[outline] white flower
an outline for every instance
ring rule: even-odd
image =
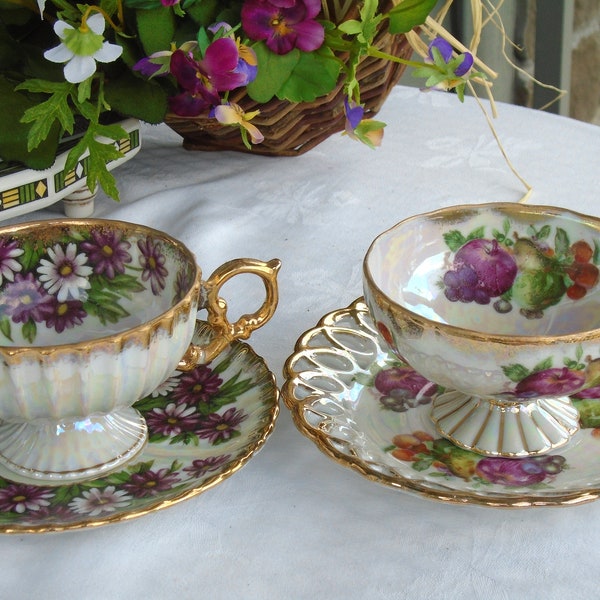
[[[37,271],[40,275],[39,279],[50,294],[56,294],[58,301],[63,302],[69,299],[74,300],[80,300],[84,295],[83,290],[89,289],[91,285],[88,279],[92,272],[92,267],[85,265],[88,257],[83,253],[77,254],[77,246],[73,243],[69,243],[65,252],[59,243],[46,251],[51,260],[41,259]]]
[[[66,63],[64,71],[65,79],[71,83],[79,83],[84,81],[96,72],[96,61],[107,63],[115,61],[122,54],[122,48],[116,44],[112,44],[104,40],[103,34],[105,27],[105,21],[102,14],[96,13],[88,18],[86,22],[87,26],[84,30],[80,28],[76,29],[63,21],[58,20],[54,26],[54,31],[62,41],[59,45],[44,52],[44,57],[51,62],[60,63]]]
[[[166,396],[175,389],[179,382],[180,373],[176,371],[167,379],[163,382],[153,391],[151,395],[155,398],[159,396]]]
[[[82,491],[83,497],[74,498],[69,504],[69,508],[75,512],[81,514],[87,514],[91,516],[97,516],[104,512],[113,512],[117,509],[127,506],[133,498],[123,490],[116,491],[115,486],[109,486],[102,490],[93,487],[90,491]]]

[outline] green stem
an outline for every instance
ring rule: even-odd
[[[416,68],[419,68],[423,66],[422,62],[415,61],[404,59],[382,52],[371,46],[369,46],[367,50],[367,55],[376,58],[378,58],[402,64]]]

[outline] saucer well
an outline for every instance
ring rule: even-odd
[[[91,480],[58,486],[44,486],[0,469],[0,533],[33,533],[92,527],[133,518],[168,507],[199,494],[217,485],[240,469],[263,445],[274,427],[279,410],[278,399],[279,395],[274,376],[263,361],[248,344],[235,341],[211,362],[186,373],[176,372],[151,394],[134,405],[144,418],[149,430],[149,442],[139,455],[119,470]],[[193,340],[198,344],[207,342],[213,334],[207,323],[198,321]]]
[[[523,458],[486,457],[463,449],[440,437],[430,416],[433,398],[443,390],[423,377],[394,355],[374,325],[365,302],[360,298],[348,307],[326,314],[318,324],[300,337],[284,368],[285,382],[281,393],[298,429],[332,459],[373,481],[439,501],[497,507],[529,507],[547,505],[573,505],[596,500],[600,494],[600,417],[596,418],[595,402],[600,406],[600,399],[573,399],[586,404],[582,411],[581,428],[567,445],[547,455]]]

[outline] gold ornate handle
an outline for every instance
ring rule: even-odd
[[[254,259],[242,258],[232,260],[217,268],[206,281],[202,283],[202,291],[205,296],[204,306],[208,313],[208,322],[215,331],[215,336],[205,347],[191,344],[178,366],[178,370],[187,371],[193,369],[197,364],[209,362],[222,351],[232,340],[249,338],[252,332],[266,323],[274,314],[278,301],[278,294],[277,275],[281,265],[281,261],[277,259],[266,262]],[[234,324],[230,323],[227,317],[227,304],[219,295],[222,286],[233,277],[243,273],[255,274],[262,279],[265,289],[265,300],[259,309],[253,313],[242,315]]]

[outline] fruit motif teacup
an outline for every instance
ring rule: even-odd
[[[539,454],[565,444],[578,428],[578,415],[569,398],[600,398],[600,219],[553,207],[500,203],[452,207],[409,218],[377,237],[366,255],[364,265],[365,298],[378,329],[394,350],[423,376],[447,390],[434,400],[432,416],[440,433],[457,444],[488,455],[519,456]]]
[[[35,222],[0,229],[0,464],[14,472],[51,484],[85,479],[103,474],[132,459],[144,446],[148,435],[145,421],[131,405],[151,392],[177,368],[191,369],[199,362],[210,362],[232,339],[246,338],[271,317],[276,309],[278,259],[267,263],[251,259],[239,259],[223,264],[204,282],[194,256],[182,243],[155,229],[123,222],[91,219]],[[244,316],[232,325],[227,319],[225,302],[219,297],[219,290],[226,281],[238,273],[253,273],[263,280],[267,298],[254,314]],[[213,340],[204,348],[191,344],[198,309],[205,308],[215,332]]]

